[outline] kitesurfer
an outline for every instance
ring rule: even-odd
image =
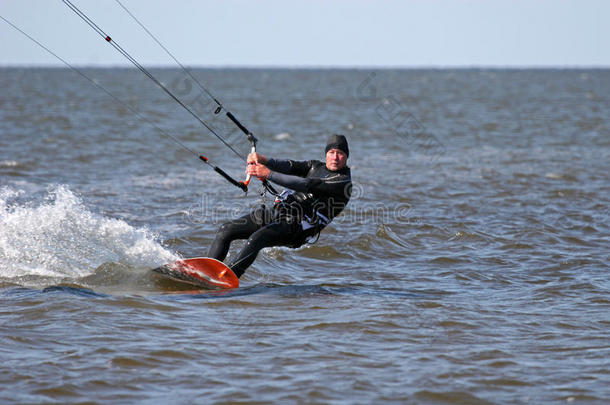
[[[258,153],[251,153],[248,157],[247,173],[262,180],[266,179],[288,189],[281,193],[272,207],[260,207],[249,214],[223,224],[219,229],[207,256],[222,261],[227,257],[231,241],[238,239],[248,239],[241,251],[228,265],[239,278],[253,262],[261,249],[274,246],[299,247],[309,240],[317,237],[322,229],[343,211],[349,200],[351,193],[351,174],[347,162],[349,155],[349,149],[346,137],[342,135],[331,135],[325,149],[325,162],[315,160],[307,161],[298,161],[278,159],[269,159]]]

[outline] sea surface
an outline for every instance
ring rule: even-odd
[[[193,69],[193,75],[256,135],[260,154],[298,160],[323,159],[326,137],[340,132],[349,138],[354,192],[346,211],[327,228],[316,243],[296,249],[274,248],[264,250],[233,291],[209,291],[163,279],[149,269],[182,257],[204,256],[220,224],[260,205],[259,183],[254,180],[247,196],[197,159],[199,153],[238,179],[243,179],[249,143],[192,79],[177,69],[158,69],[151,72],[235,149],[234,153],[137,69],[81,69],[82,76],[67,68],[1,68],[0,77],[0,403],[213,403],[606,404],[610,402],[610,70],[469,70]],[[244,242],[236,242],[230,251],[234,256]]]

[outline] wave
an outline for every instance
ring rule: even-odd
[[[0,189],[0,279],[7,281],[18,278],[29,279],[33,276],[64,279],[79,278],[92,274],[102,264],[111,262],[137,268],[152,268],[161,264],[178,259],[177,255],[166,249],[159,242],[157,236],[146,228],[136,228],[119,219],[108,218],[90,211],[79,197],[72,192],[66,185],[50,187],[43,199],[28,196],[25,191],[4,187]]]

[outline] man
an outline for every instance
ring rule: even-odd
[[[261,249],[274,246],[300,247],[309,239],[315,237],[333,218],[341,213],[349,200],[351,192],[351,177],[350,168],[346,166],[349,153],[347,139],[342,135],[331,135],[325,149],[325,163],[318,161],[300,161],[269,159],[257,153],[249,154],[247,173],[262,180],[266,179],[292,191],[285,190],[277,199],[272,208],[259,208],[245,216],[226,223],[220,227],[207,255],[221,261],[225,259],[232,241],[238,239],[249,239],[239,255],[228,265],[239,278],[253,262]]]

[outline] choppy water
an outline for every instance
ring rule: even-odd
[[[322,158],[326,135],[337,131],[349,135],[355,194],[345,214],[324,232],[317,244],[294,250],[275,248],[264,251],[233,292],[200,291],[153,276],[147,269],[177,258],[204,255],[219,223],[260,203],[254,191],[247,198],[187,152],[82,78],[67,69],[0,69],[0,320],[0,402],[238,403],[267,402],[326,403],[606,403],[610,400],[609,231],[610,169],[610,70],[361,70],[195,70],[195,74],[260,138],[259,149],[264,155],[300,159]],[[239,178],[244,165],[216,139],[137,72],[125,69],[85,70],[86,74],[153,123]],[[155,72],[244,154],[249,149],[240,132],[213,116],[211,107],[174,69]]]

